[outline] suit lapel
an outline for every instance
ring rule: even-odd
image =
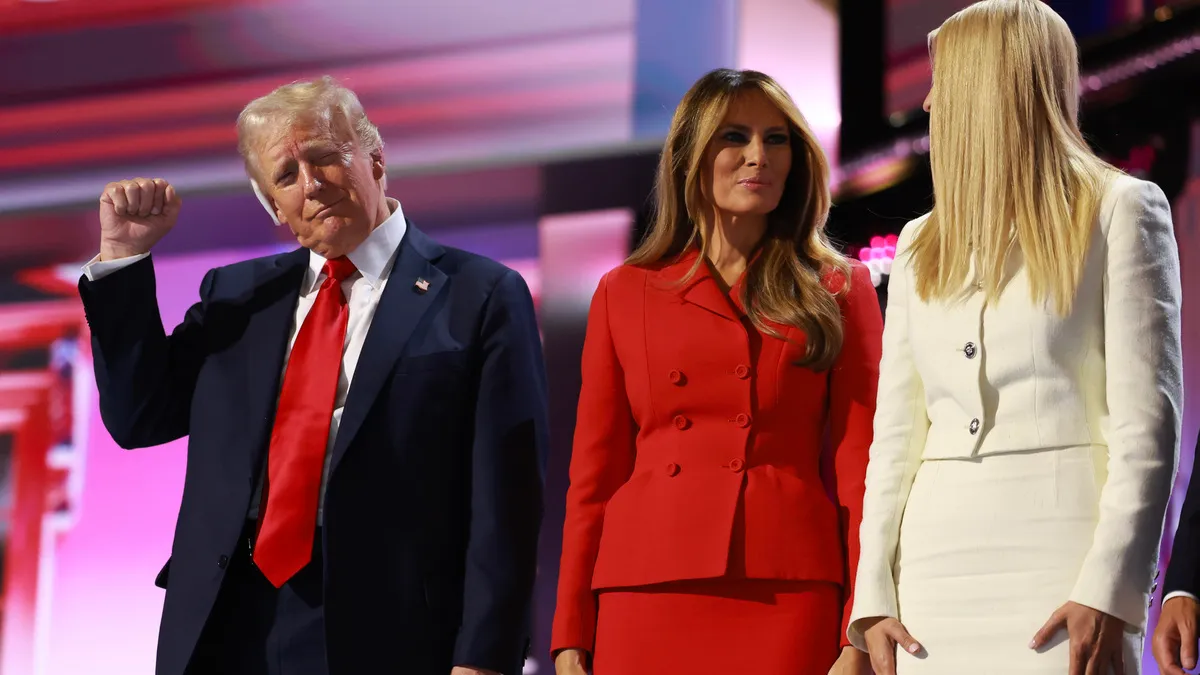
[[[401,356],[424,314],[439,298],[449,282],[449,277],[431,263],[445,251],[410,223],[367,334],[347,397],[340,426],[334,444],[330,470],[331,475],[364,422],[382,387],[391,375],[395,363]]]
[[[247,475],[253,491],[258,469],[266,452],[276,407],[286,348],[304,275],[309,259],[309,250],[302,248],[281,256],[255,280],[252,302],[260,304],[252,309],[245,333],[245,343],[251,347],[245,351],[245,378],[247,431],[250,442],[250,453],[239,453],[239,461],[249,460]]]
[[[738,317],[735,311],[735,306],[722,290],[713,275],[707,263],[701,263],[691,278],[686,281],[681,282],[696,263],[699,256],[694,248],[680,256],[678,260],[669,264],[660,270],[659,277],[664,282],[664,287],[672,289],[683,301],[697,306],[730,320],[737,321]]]

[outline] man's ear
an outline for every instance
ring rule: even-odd
[[[267,212],[276,226],[280,226],[283,222],[284,216],[277,208],[275,202],[266,195],[261,189],[255,180],[251,177],[250,181],[252,188],[259,202]]]
[[[386,175],[386,166],[383,155],[382,150],[379,150],[371,153],[371,158],[372,172],[374,179],[378,181],[383,179]]]

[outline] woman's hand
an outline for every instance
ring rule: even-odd
[[[1073,602],[1067,602],[1052,614],[1049,620],[1037,633],[1030,644],[1030,649],[1039,649],[1063,628],[1067,631],[1070,649],[1069,675],[1104,675],[1111,672],[1117,675],[1124,675],[1122,634],[1126,623],[1113,616],[1092,608]]]
[[[559,652],[556,656],[554,661],[555,675],[587,675],[587,671],[585,665],[587,654],[585,651],[577,649],[566,649]]]
[[[870,660],[867,654],[853,647],[846,646],[842,649],[841,653],[829,671],[827,675],[871,675]]]
[[[895,675],[895,658],[897,645],[912,655],[922,650],[920,645],[897,619],[887,617],[878,617],[863,620],[864,629],[863,633],[870,656],[870,665],[876,675]]]

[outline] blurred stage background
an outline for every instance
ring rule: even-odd
[[[537,298],[552,386],[553,444],[535,616],[537,635],[527,672],[550,673],[547,651],[586,307],[600,274],[621,262],[644,227],[655,159],[674,106],[695,77],[716,66],[761,69],[790,90],[835,162],[836,196],[831,231],[850,253],[870,260],[878,282],[886,282],[892,234],[931,203],[926,116],[919,109],[930,79],[924,36],[966,0],[702,0],[226,0],[0,0],[0,325],[0,675],[150,675],[163,592],[152,583],[168,552],[183,479],[185,442],[128,454],[113,444],[98,419],[86,329],[75,292],[80,264],[94,255],[99,235],[95,201],[106,181],[137,176],[163,176],[177,185],[186,202],[179,224],[156,250],[159,301],[168,327],[180,320],[208,267],[295,246],[285,229],[272,227],[247,186],[235,147],[234,118],[245,102],[289,81],[332,73],[357,92],[385,137],[390,191],[419,226],[445,243],[493,256],[522,272]],[[1186,377],[1189,391],[1200,387],[1200,8],[1195,0],[1074,0],[1051,3],[1068,19],[1083,45],[1086,131],[1098,150],[1129,171],[1158,182],[1172,199],[1184,264]],[[1189,476],[1200,417],[1200,396],[1188,395],[1180,476],[1167,533]]]

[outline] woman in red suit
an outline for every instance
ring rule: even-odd
[[[858,532],[881,348],[882,316],[868,270],[836,253],[823,232],[830,201],[827,162],[806,122],[784,90],[765,74],[718,69],[697,81],[678,107],[661,157],[657,189],[657,217],[646,239],[626,264],[604,275],[592,300],[582,361],[582,383],[571,467],[552,648],[558,675],[583,675],[590,659],[596,675],[707,674],[812,675],[861,673],[867,662],[844,638],[858,553]],[[823,481],[822,450],[834,461]]]

